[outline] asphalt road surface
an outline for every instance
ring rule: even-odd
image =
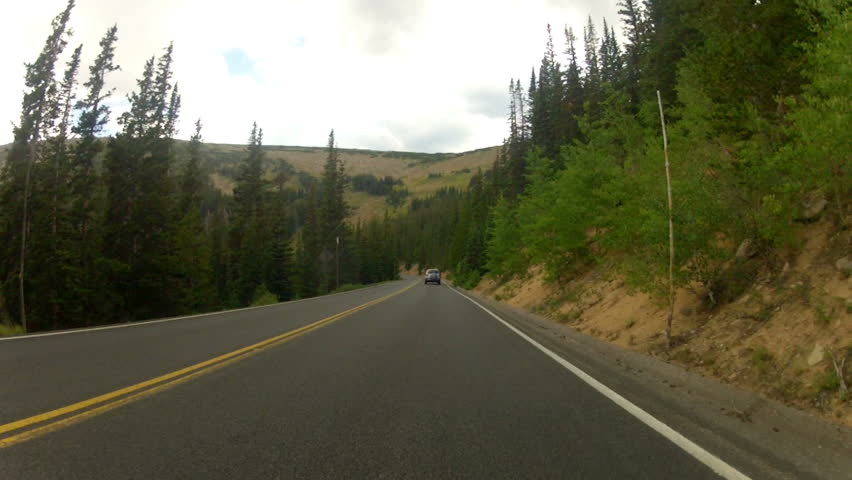
[[[0,474],[1,479],[115,479],[436,478],[719,479],[714,471],[676,443],[649,427],[477,306],[447,286],[424,286],[421,281],[403,280],[347,293],[262,308],[118,328],[0,341],[0,432]],[[298,329],[375,300],[381,300],[312,330]],[[265,344],[255,344],[296,330],[296,334]]]

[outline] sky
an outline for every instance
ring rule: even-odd
[[[112,24],[118,24],[116,61],[122,68],[106,79],[114,89],[111,129],[119,129],[114,120],[127,107],[126,96],[133,90],[146,60],[174,41],[174,71],[182,96],[178,138],[189,138],[196,119],[202,118],[204,140],[213,143],[246,143],[254,121],[263,129],[265,145],[323,146],[332,127],[340,147],[425,152],[458,152],[500,144],[507,133],[508,80],[519,77],[526,89],[532,66],[538,67],[545,47],[547,23],[552,25],[556,50],[564,51],[564,27],[573,27],[578,38],[589,14],[598,26],[603,19],[618,22],[616,0],[101,0],[77,0],[69,22],[74,33],[65,54],[84,44],[80,83],[86,81],[90,64],[98,52],[98,41]],[[25,62],[35,61],[49,32],[51,19],[64,9],[66,0],[32,0],[4,5],[0,46],[0,145],[12,140],[12,124],[19,120]]]

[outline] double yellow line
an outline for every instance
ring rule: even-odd
[[[332,323],[338,320],[405,292],[417,284],[413,283],[407,287],[390,294],[299,328],[173,372],[76,403],[6,424],[0,426],[0,448],[4,448],[62,428],[180,384],[249,357],[261,351]],[[25,430],[18,433],[13,433],[20,430]],[[13,435],[3,437],[9,433]]]

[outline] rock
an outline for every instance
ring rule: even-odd
[[[808,199],[802,202],[802,208],[801,215],[796,220],[806,222],[812,222],[818,219],[825,208],[829,204],[822,193],[817,192],[811,194]]]
[[[849,255],[841,258],[836,261],[835,266],[839,271],[848,275],[852,275],[852,260],[850,260]]]
[[[825,353],[824,349],[818,342],[814,348],[810,355],[808,356],[807,360],[808,366],[812,367],[818,364],[823,360]]]
[[[736,258],[741,259],[748,259],[753,257],[757,254],[757,250],[754,243],[751,239],[746,239],[738,246],[736,253]]]

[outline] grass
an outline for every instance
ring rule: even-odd
[[[583,292],[581,290],[573,288],[563,289],[559,294],[548,297],[545,301],[546,306],[551,309],[557,309],[566,303],[578,303],[580,300]]]
[[[815,310],[817,319],[821,325],[826,326],[830,325],[832,318],[832,309],[826,305],[822,299],[818,298],[813,298],[810,302],[814,309]]]
[[[4,323],[0,323],[0,337],[16,336],[24,334],[23,328],[19,325],[12,325]]]
[[[751,359],[752,363],[758,374],[762,376],[766,374],[773,358],[772,356],[764,346],[758,346],[753,350]]]
[[[386,202],[385,197],[379,197],[371,195],[365,192],[359,192],[347,191],[345,195],[347,201],[353,208],[350,219],[354,222],[359,220],[363,222],[373,218],[381,218],[387,212],[393,213],[394,209]]]
[[[469,173],[455,173],[451,174],[447,173],[442,174],[430,173],[427,176],[419,177],[415,175],[411,175],[404,179],[405,184],[414,195],[423,196],[430,194],[442,188],[456,188],[461,189],[466,188],[473,174]]]
[[[749,317],[757,321],[762,322],[766,322],[771,319],[774,313],[776,306],[772,304],[768,303],[764,303],[761,301],[760,309]]]
[[[335,293],[340,293],[364,288],[368,285],[360,284],[344,284],[338,288],[328,293],[332,294]]]
[[[817,389],[818,393],[827,392],[833,392],[839,389],[840,385],[839,380],[834,370],[831,370],[818,377],[815,382],[815,386]]]

